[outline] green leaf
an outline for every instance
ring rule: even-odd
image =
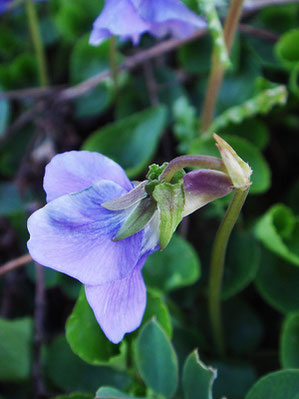
[[[243,160],[249,164],[253,171],[253,173],[251,177],[252,183],[249,194],[259,194],[268,190],[271,182],[271,173],[269,167],[262,154],[255,146],[244,138],[238,137],[237,136],[223,135],[222,138],[229,143],[236,152]],[[194,140],[190,146],[189,154],[199,154],[217,156],[219,157],[219,153],[215,146],[213,138],[201,138]]]
[[[272,306],[279,311],[285,313],[299,311],[299,298],[298,294],[299,278],[299,269],[279,258],[269,251],[263,250],[262,253],[261,266],[257,275],[255,283],[261,296]]]
[[[182,381],[185,399],[212,399],[212,389],[214,381],[217,377],[217,371],[210,367],[205,366],[205,364],[200,361],[197,351],[195,351],[189,355],[184,365],[183,372]]]
[[[141,398],[136,398],[126,394],[119,390],[112,387],[105,387],[107,386],[99,388],[94,399],[114,399],[118,398],[123,399],[121,398],[128,399],[143,399]]]
[[[174,290],[195,283],[199,278],[201,273],[200,266],[200,261],[195,250],[190,243],[175,233],[165,251],[153,253],[147,260],[143,270],[143,274],[146,284],[152,287],[157,288],[164,292]]]
[[[103,0],[96,2],[87,2],[83,0],[77,0],[74,2],[69,2],[69,0],[55,0],[50,2],[52,12],[55,23],[63,39],[69,41],[73,42],[84,33],[89,31],[95,19],[100,13],[103,6]]]
[[[87,150],[100,152],[111,158],[124,167],[127,173],[130,178],[136,176],[144,170],[149,163],[157,148],[161,136],[166,124],[166,108],[163,106],[158,106],[135,114],[111,124],[94,132],[83,144],[82,149]]]
[[[170,339],[172,336],[172,327],[170,314],[167,306],[163,300],[161,293],[154,290],[148,289],[147,292],[147,303],[145,313],[142,322],[142,326],[144,325],[154,317]]]
[[[284,321],[282,329],[280,345],[280,360],[283,368],[288,369],[286,368],[299,369],[299,312],[288,315]]]
[[[107,40],[98,46],[91,46],[89,43],[89,39],[90,33],[80,38],[76,43],[73,49],[70,60],[70,76],[72,84],[77,84],[100,73],[109,69],[109,43]],[[101,83],[91,91],[75,100],[76,110],[76,115],[79,117],[86,117],[96,115],[98,114],[108,107],[112,99],[112,86],[105,82]]]
[[[167,398],[171,398],[174,394],[176,390],[178,382],[178,363],[175,351],[165,333],[157,323],[155,320],[152,320],[146,324],[139,333],[136,343],[136,362],[141,375],[147,386],[157,394],[162,395]]]
[[[255,279],[260,263],[260,247],[252,234],[244,231],[234,231],[228,245],[228,249],[225,264],[222,291],[222,298],[225,300],[235,295],[246,287],[249,283]]]
[[[127,218],[113,239],[113,241],[118,241],[126,238],[138,232],[143,229],[153,216],[157,209],[157,205],[152,198],[146,198],[139,202],[139,203],[132,211]]]
[[[13,320],[7,320],[0,318],[0,381],[16,381],[25,379],[29,377],[31,370],[31,355],[32,333],[32,320],[28,318]]]
[[[278,58],[286,69],[291,70],[299,61],[299,50],[298,46],[299,36],[299,29],[294,29],[285,33],[276,44],[275,48],[276,54]]]
[[[255,236],[264,244],[266,248],[270,250],[289,262],[299,267],[299,253],[298,249],[299,227],[299,218],[294,216],[290,208],[287,207],[283,204],[276,204],[269,209],[260,219],[255,226]]]
[[[71,314],[67,320],[66,325],[66,338],[73,352],[86,362],[93,365],[101,365],[119,361],[125,361],[125,353],[121,353],[122,351],[121,345],[114,345],[108,340],[102,331],[96,320],[92,310],[87,302],[85,294],[84,288],[82,286],[79,297]]]
[[[285,105],[287,100],[287,91],[285,86],[281,85],[276,87],[264,90],[256,96],[244,102],[243,104],[232,107],[225,111],[214,120],[209,130],[208,129],[208,134],[212,135],[214,132],[224,128],[231,123],[239,124],[247,118],[251,118],[259,114],[265,114],[272,110],[273,107],[277,105]]]
[[[160,222],[159,227],[160,233],[159,244],[162,251],[168,244],[175,230],[182,219],[182,215],[184,207],[185,201],[184,195],[183,180],[176,184],[165,183],[161,183],[156,186],[153,192],[153,198],[157,201],[157,205],[160,218]]]
[[[93,366],[86,363],[72,352],[64,336],[59,336],[46,348],[45,357],[45,369],[47,376],[55,386],[64,391],[71,392],[69,391],[85,392],[93,394],[98,389],[99,385],[109,384],[121,389],[123,389],[130,381],[130,380],[127,374],[113,369],[111,367]]]
[[[274,372],[263,377],[252,387],[244,399],[264,399],[268,398],[275,399],[298,399],[299,385],[299,370],[285,370],[281,371]]]
[[[260,119],[256,118],[251,118],[243,121],[239,124],[230,123],[229,125],[219,130],[219,134],[221,137],[227,135],[234,135],[238,136],[243,137],[249,141],[256,146],[259,150],[263,150],[267,145],[269,141],[269,130],[265,122]]]

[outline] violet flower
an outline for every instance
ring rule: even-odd
[[[55,156],[47,166],[44,179],[44,186],[47,196],[47,205],[35,212],[28,220],[28,229],[30,233],[28,248],[33,259],[39,263],[77,279],[85,285],[86,296],[98,322],[109,340],[116,343],[121,341],[125,333],[133,331],[140,325],[146,305],[146,290],[141,271],[147,257],[159,247],[159,218],[157,210],[140,231],[118,241],[113,240],[136,206],[124,206],[124,209],[114,211],[106,208],[104,203],[115,204],[114,200],[124,203],[123,198],[130,196],[134,187],[121,167],[113,161],[99,153],[84,151],[71,151]],[[184,180],[187,204],[184,212],[184,216],[214,199],[228,194],[232,190],[230,178],[223,173],[210,170],[196,170],[185,175]]]
[[[10,5],[13,5],[14,1],[15,0],[0,0],[0,14],[4,13],[8,9]],[[36,1],[45,1],[43,0],[33,0]]]
[[[141,34],[147,32],[159,38],[169,34],[176,38],[182,39],[188,37],[198,29],[207,27],[205,21],[187,8],[180,0],[105,0],[105,4],[101,13],[94,23],[92,32],[90,38],[90,44],[94,45],[98,45],[107,38],[113,35],[121,36],[127,38],[131,38],[134,44],[138,44]]]

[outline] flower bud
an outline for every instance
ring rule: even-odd
[[[212,201],[222,197],[230,193],[233,188],[231,180],[225,173],[219,171],[204,169],[199,169],[188,173],[183,178],[184,182],[185,202],[183,213],[183,217],[188,215]]]
[[[252,173],[252,170],[248,164],[242,160],[228,143],[218,136],[219,135],[213,134],[217,144],[216,145],[221,155],[223,161],[227,170],[227,172],[232,182],[234,188],[244,190],[248,189],[251,184],[250,177]]]

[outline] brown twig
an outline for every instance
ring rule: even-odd
[[[25,265],[31,262],[32,260],[32,258],[30,254],[27,254],[12,260],[0,267],[0,277],[9,272]]]

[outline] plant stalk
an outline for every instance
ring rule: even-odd
[[[40,85],[43,87],[49,86],[49,81],[45,53],[42,39],[39,26],[37,13],[34,4],[32,0],[25,0],[26,7],[30,31],[34,48],[36,55],[37,60],[39,77]]]
[[[213,119],[214,112],[217,100],[222,83],[224,75],[226,70],[219,61],[218,56],[214,50],[212,57],[212,65],[205,97],[201,119],[201,131],[204,132],[209,128]],[[228,13],[225,23],[224,28],[224,35],[225,43],[227,47],[228,54],[230,54],[239,20],[240,18],[244,0],[231,0],[231,4]]]
[[[222,160],[219,158],[211,156],[197,155],[184,155],[173,159],[167,166],[162,173],[160,177],[160,181],[170,182],[174,175],[181,169],[187,167],[197,167],[211,169],[226,172],[226,169]]]
[[[231,202],[221,223],[217,232],[213,246],[210,265],[209,288],[209,295],[208,300],[210,320],[214,342],[218,353],[223,357],[225,350],[221,313],[221,292],[225,258],[227,246],[232,230],[238,218],[243,205],[246,199],[249,189],[245,190],[235,189]]]

